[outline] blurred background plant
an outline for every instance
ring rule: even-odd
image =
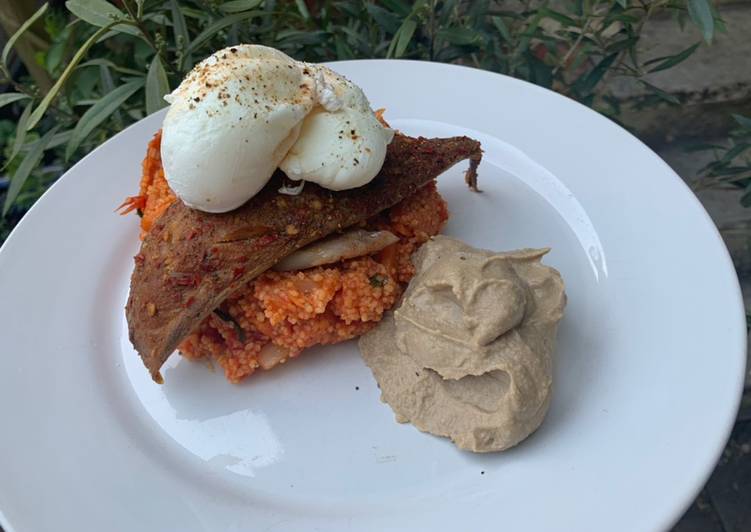
[[[518,77],[563,93],[618,119],[619,101],[598,90],[606,76],[628,76],[638,80],[649,91],[644,103],[680,104],[680,99],[643,80],[645,74],[675,67],[703,44],[699,41],[675,55],[644,58],[637,47],[644,24],[654,15],[670,15],[678,25],[696,24],[706,43],[725,28],[710,0],[586,0],[536,1],[384,0],[379,1],[283,0],[72,0],[40,4],[33,0],[5,0],[0,7],[0,18],[7,38],[0,63],[0,85],[6,86],[0,97],[0,159],[5,177],[0,178],[0,243],[27,209],[62,172],[97,145],[130,124],[164,106],[163,96],[176,86],[193,64],[221,47],[242,42],[272,45],[299,59],[314,61],[362,58],[405,58],[461,63]],[[721,157],[740,154],[742,144],[737,144]],[[729,172],[728,167],[717,167],[713,172]]]

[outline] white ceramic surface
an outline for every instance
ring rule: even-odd
[[[280,368],[234,387],[202,366],[172,357],[164,371],[165,385],[153,384],[127,340],[123,312],[133,257],[138,247],[137,216],[119,217],[112,210],[137,189],[146,142],[160,126],[162,114],[147,118],[106,143],[74,167],[37,203],[0,250],[0,520],[7,531],[328,530],[511,530],[644,531],[668,528],[683,512],[709,474],[726,441],[738,406],[745,360],[745,322],[737,280],[727,252],[707,214],[682,182],[656,155],[620,127],[566,98],[517,80],[468,68],[401,61],[352,61],[333,65],[363,87],[375,107],[386,106],[388,119],[407,133],[440,136],[466,133],[482,141],[486,154],[480,169],[481,195],[464,189],[461,166],[448,171],[438,182],[453,214],[446,232],[476,245],[495,249],[552,246],[546,262],[558,268],[567,282],[569,305],[559,332],[553,405],[541,429],[518,447],[502,454],[481,456],[458,451],[450,443],[395,423],[354,343],[314,350]]]

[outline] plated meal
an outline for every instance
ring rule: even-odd
[[[0,331],[6,355],[0,358],[0,477],[0,525],[6,530],[231,530],[240,528],[339,531],[491,529],[502,519],[505,528],[525,530],[668,530],[700,492],[727,442],[741,397],[746,363],[746,321],[734,266],[714,225],[682,181],[650,149],[613,122],[561,95],[497,73],[449,64],[400,60],[355,60],[327,65],[356,83],[395,132],[386,152],[401,146],[397,132],[416,138],[466,136],[481,143],[482,161],[477,169],[480,193],[470,192],[462,177],[469,161],[458,163],[435,180],[449,216],[439,233],[411,252],[412,279],[399,283],[400,295],[380,317],[360,319],[371,328],[357,339],[304,349],[267,372],[262,366],[238,384],[229,384],[219,358],[206,353],[195,362],[174,353],[159,371],[165,383],[157,386],[130,341],[126,312],[135,257],[159,227],[158,198],[183,212],[180,219],[220,220],[244,209],[189,214],[165,177],[160,142],[169,138],[165,109],[145,118],[98,147],[62,176],[23,218],[0,249]],[[197,126],[182,142],[213,179],[230,154],[244,154],[231,135],[212,145],[208,127]],[[301,271],[340,269],[337,291],[345,290],[341,265],[356,258],[370,241],[356,232],[317,262],[315,247],[285,266]],[[552,345],[522,358],[530,330],[550,339],[560,300],[558,277],[546,265],[560,271],[570,297]],[[146,174],[157,177],[127,217],[113,215],[113,207],[138,191],[145,151],[152,141]],[[290,200],[299,183],[281,172],[251,202],[266,194]],[[517,344],[521,356],[499,355],[491,336],[518,320],[523,300],[524,318],[500,337]],[[335,192],[307,180],[301,194],[314,191],[340,198],[379,183],[378,175],[369,184]],[[531,436],[504,452],[474,453],[457,448],[502,448],[534,427],[544,413],[544,421]],[[450,245],[471,245],[462,259],[424,260]],[[181,298],[193,278],[178,276],[168,288]],[[395,205],[376,217],[402,220],[415,209],[394,215]],[[218,332],[216,354],[235,358]],[[519,258],[486,260],[478,249]],[[228,315],[246,331],[243,315],[231,308]],[[480,290],[473,282],[512,279]],[[180,346],[197,331],[202,319],[176,343]],[[242,341],[233,322],[223,334]],[[285,317],[283,327],[291,334],[301,329]],[[258,342],[282,342],[259,331]],[[141,241],[139,223],[152,217]],[[255,280],[285,272],[267,269]],[[546,312],[533,313],[539,295]],[[336,316],[331,299],[322,314]],[[318,243],[350,231],[337,229]],[[366,257],[380,261],[386,247]],[[354,224],[350,230],[382,231]],[[436,313],[419,312],[426,301]],[[393,326],[394,337],[377,338]],[[155,317],[163,303],[152,299]],[[344,251],[340,262],[327,258]],[[218,157],[214,146],[229,148]],[[552,358],[552,380],[545,373]],[[615,489],[601,489],[605,478]]]
[[[217,363],[232,383],[295,358],[306,348],[345,341],[363,335],[361,349],[398,421],[408,421],[424,431],[451,438],[459,447],[474,451],[498,451],[516,444],[540,425],[550,402],[553,345],[567,297],[558,271],[539,263],[546,250],[487,252],[438,235],[448,219],[450,208],[436,189],[435,177],[462,160],[470,161],[465,180],[470,190],[477,191],[477,169],[482,157],[481,143],[468,137],[413,138],[392,129],[381,112],[373,112],[363,90],[325,66],[299,62],[274,49],[250,44],[223,49],[200,63],[168,98],[171,105],[162,127],[149,143],[138,195],[126,199],[122,213],[136,211],[141,217],[141,250],[137,253],[126,310],[130,339],[155,381],[162,382],[160,367],[177,348],[185,358]]]

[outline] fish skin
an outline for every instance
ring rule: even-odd
[[[363,221],[396,204],[462,160],[471,160],[465,179],[472,190],[476,190],[476,169],[482,157],[481,143],[467,137],[457,137],[438,139],[414,138],[397,133],[390,145],[381,171],[369,184],[337,193],[308,182],[297,197],[278,193],[286,178],[279,170],[260,192],[240,208],[226,213],[216,214],[190,209],[178,200],[158,219],[144,240],[135,259],[126,311],[130,340],[154,380],[161,383],[160,368],[185,337],[226,298],[289,254],[314,241]]]

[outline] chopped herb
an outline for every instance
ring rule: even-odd
[[[382,287],[386,284],[387,280],[387,279],[377,274],[370,277],[369,281],[372,287]]]
[[[142,209],[138,208],[136,211],[137,215],[141,218],[142,218],[144,214]]]

